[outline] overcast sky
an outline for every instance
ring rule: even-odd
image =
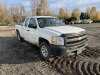
[[[95,6],[99,11],[100,9],[100,0],[48,0],[49,6],[49,10],[54,11],[54,12],[59,11],[59,8],[63,8],[67,9],[71,11],[75,8],[80,8],[81,11],[85,11],[87,7],[90,7]],[[16,4],[21,3],[28,9],[30,9],[30,4],[29,0],[0,0],[1,2],[5,2],[6,3],[10,6],[12,4]]]

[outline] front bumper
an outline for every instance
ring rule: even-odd
[[[80,45],[80,47],[75,46],[77,47],[73,47],[67,48],[66,46],[56,45],[50,45],[50,51],[53,56],[66,56],[77,55],[81,53],[82,53],[83,50],[85,50],[85,48],[88,44],[88,42],[84,42],[86,43]]]

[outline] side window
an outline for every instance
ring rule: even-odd
[[[31,18],[29,24],[34,25],[36,26],[36,22],[34,18]]]
[[[25,22],[25,27],[29,26],[28,25],[29,18],[27,18]]]

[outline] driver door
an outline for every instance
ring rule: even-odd
[[[33,25],[33,27],[31,28],[29,27],[28,26],[29,30],[29,41],[32,43],[37,45],[38,43],[38,34],[36,21],[34,18],[30,18],[29,25]],[[35,27],[37,28],[32,28],[34,27]]]

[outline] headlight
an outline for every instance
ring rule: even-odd
[[[52,37],[52,41],[51,39],[52,44],[57,45],[64,45],[64,38],[63,37],[53,36]]]

